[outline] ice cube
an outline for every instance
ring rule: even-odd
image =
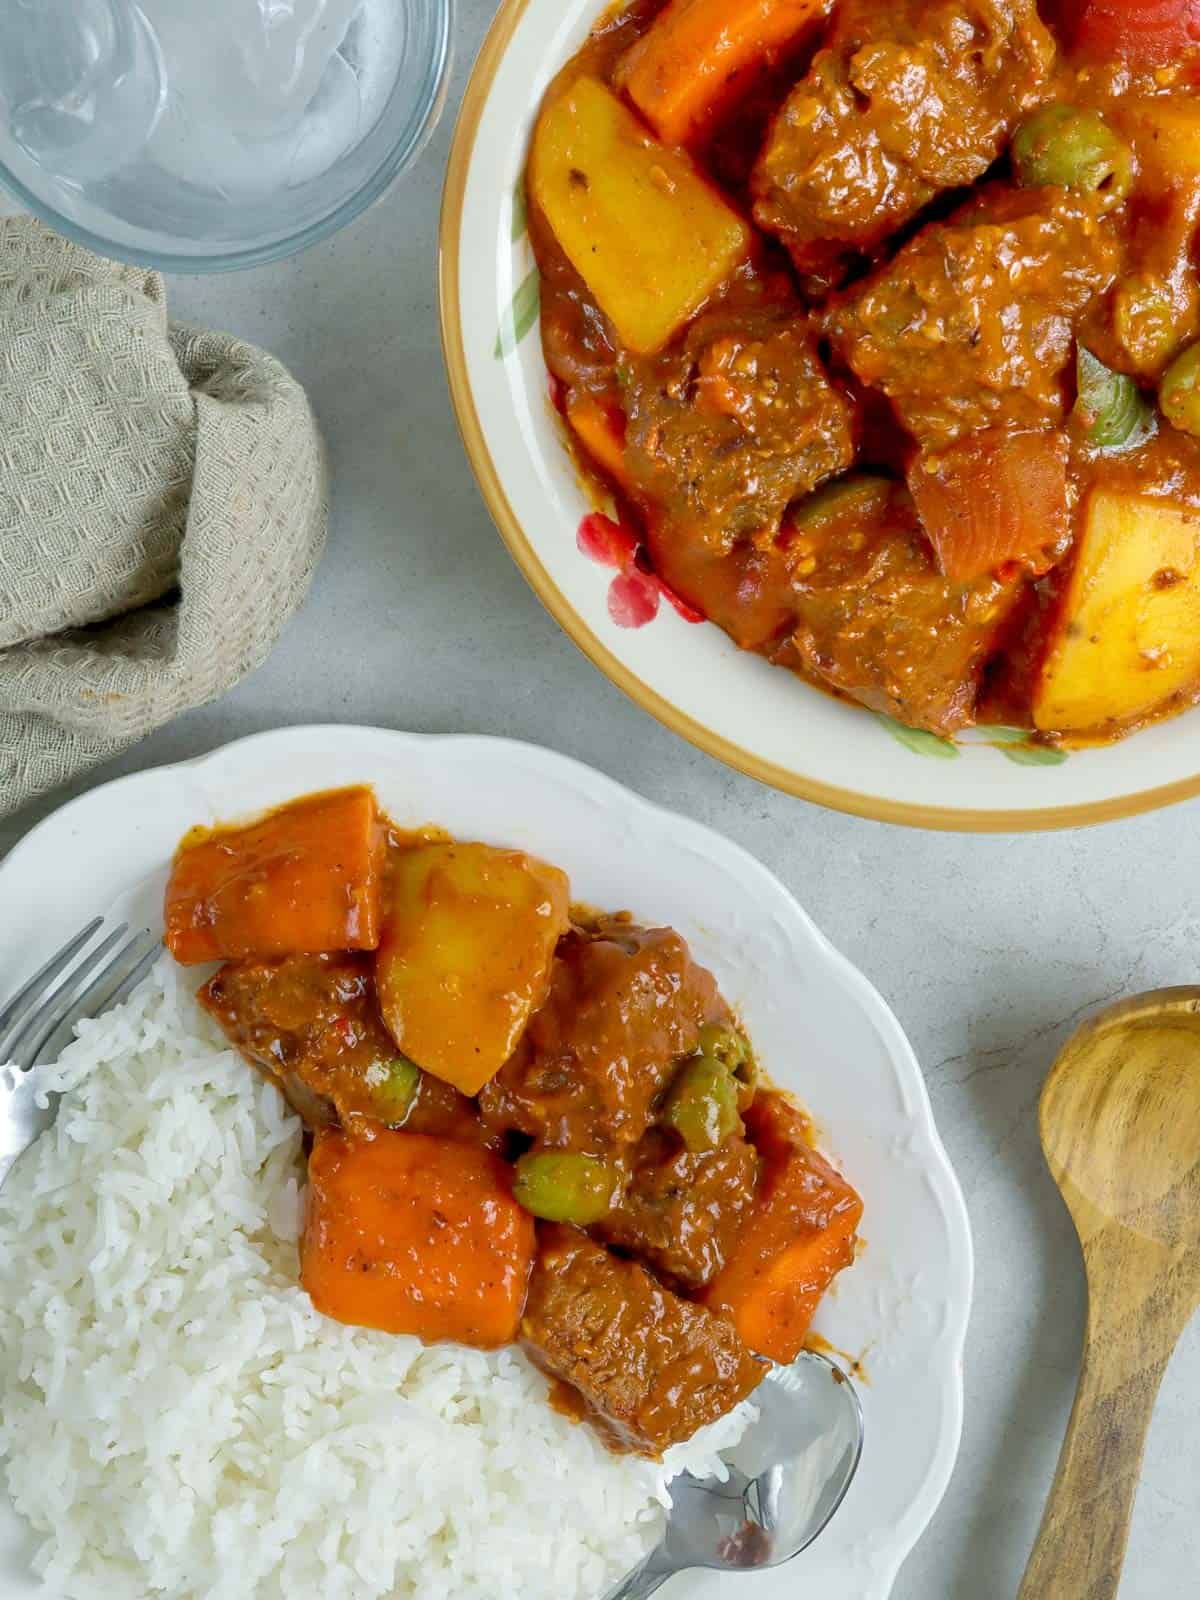
[[[205,116],[236,134],[266,139],[299,125],[362,0],[210,0],[200,8],[194,0],[143,0],[144,7],[158,34],[168,66],[172,100],[189,101],[205,108]]]
[[[0,110],[12,138],[31,158],[60,178],[77,182],[102,179],[120,170],[143,148],[161,112],[165,95],[162,62],[142,14],[132,0],[0,0]]]
[[[360,4],[360,0],[244,0],[250,19],[248,28],[237,36],[246,71],[264,106],[274,106],[280,117],[304,110],[311,101]]]
[[[362,129],[362,102],[358,77],[340,53],[335,53],[312,100],[290,160],[287,182],[289,186],[296,186],[319,176],[334,166],[339,159],[358,142]]]
[[[204,106],[201,117],[194,115],[195,100],[173,97],[148,149],[159,168],[202,190],[220,195],[234,203],[273,196],[327,172],[355,143],[360,132],[361,110],[357,77],[341,58],[335,55],[301,124],[267,136],[252,136],[237,132],[211,118],[211,106]]]
[[[272,159],[271,140],[245,141],[231,129],[221,109],[174,83],[165,112],[148,147],[149,157],[161,170],[208,194],[216,194],[232,202],[268,195],[280,186],[280,163]]]

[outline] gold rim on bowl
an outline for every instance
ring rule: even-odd
[[[796,774],[719,735],[677,708],[630,670],[584,622],[554,582],[513,511],[485,439],[469,379],[462,330],[459,287],[461,227],[467,180],[481,117],[499,67],[530,0],[503,0],[471,71],[453,133],[444,184],[439,227],[438,289],[441,338],[451,396],[464,448],[490,514],[517,565],[536,595],[577,647],[642,710],[711,757],[771,787],[828,808],[877,821],[944,831],[979,832],[1026,832],[1086,826],[1148,812],[1200,794],[1200,774],[1137,793],[1094,802],[1014,810],[927,806],[856,792]]]

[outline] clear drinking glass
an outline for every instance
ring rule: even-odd
[[[450,47],[451,0],[0,0],[0,183],[49,224],[100,252],[170,271],[218,271],[270,261],[308,246],[357,216],[418,156],[441,111]]]

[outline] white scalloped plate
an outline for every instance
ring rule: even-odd
[[[740,848],[693,822],[662,810],[579,763],[533,746],[479,737],[425,737],[368,728],[320,727],[282,730],[242,740],[200,760],[126,777],[83,796],[42,822],[0,865],[0,995],[6,994],[90,915],[115,908],[157,927],[167,862],[188,827],[246,815],[311,790],[360,782],[373,784],[385,808],[401,825],[433,821],[460,835],[529,849],[568,869],[576,898],[678,927],[742,1013],[768,1071],[812,1110],[824,1144],[864,1195],[866,1250],[823,1307],[817,1329],[841,1350],[864,1355],[869,1382],[861,1388],[868,1433],[863,1465],[842,1509],[821,1539],[794,1563],[753,1580],[755,1600],[788,1600],[800,1592],[831,1600],[885,1600],[902,1560],[932,1516],[948,1482],[961,1434],[963,1345],[972,1291],[972,1248],[963,1198],[936,1132],[921,1071],[897,1022],[872,986],[831,947],[780,882]],[[45,1593],[29,1578],[20,1527],[9,1508],[0,1506],[0,1592],[9,1600]],[[713,1600],[721,1584],[712,1574],[675,1578],[663,1595]]]

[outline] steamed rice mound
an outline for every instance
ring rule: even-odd
[[[88,1600],[145,1600],[145,1596],[359,1600],[392,1594],[429,1600],[594,1600],[658,1538],[671,1472],[720,1470],[713,1451],[735,1442],[752,1410],[742,1407],[657,1464],[609,1455],[589,1428],[574,1425],[545,1404],[546,1382],[516,1349],[485,1353],[342,1326],[317,1314],[296,1281],[303,1170],[300,1121],[224,1042],[166,959],[125,1005],[84,1027],[45,1084],[68,1091],[55,1126],[18,1164],[0,1193],[0,1437],[11,1501],[41,1537],[34,1566],[52,1592]]]

